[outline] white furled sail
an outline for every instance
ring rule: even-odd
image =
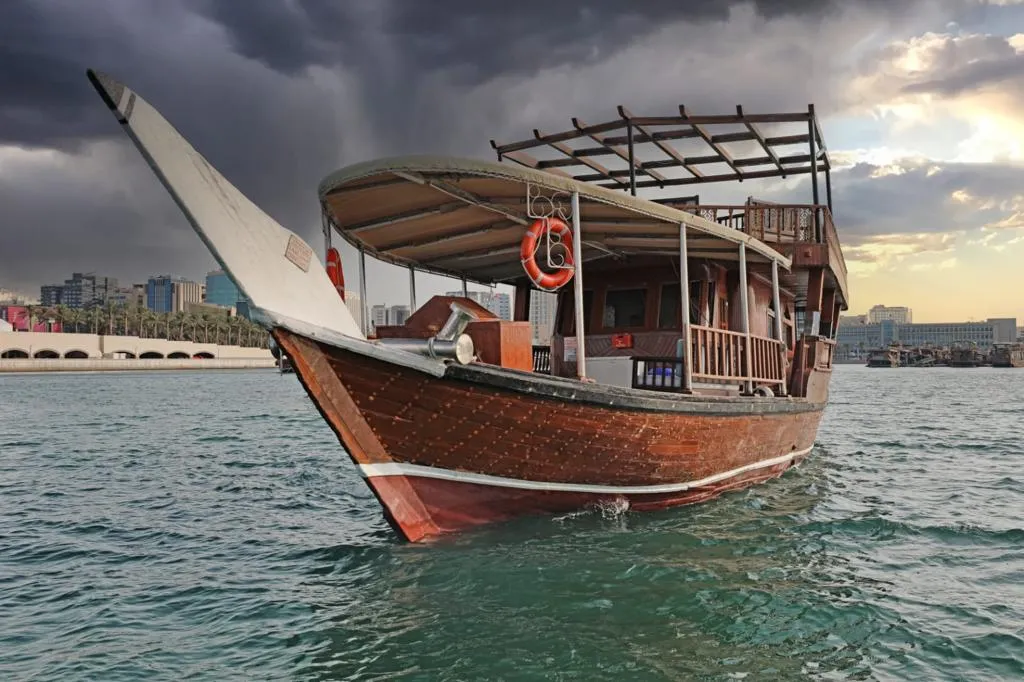
[[[89,70],[88,77],[213,255],[245,296],[250,299],[256,320],[267,326],[281,326],[313,336],[340,334],[359,339],[365,338],[313,250],[303,239],[280,225],[239,191],[181,136],[161,114],[133,91],[108,76]]]

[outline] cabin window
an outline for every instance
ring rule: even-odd
[[[679,327],[679,319],[681,310],[680,297],[680,283],[662,284],[660,295],[658,326],[659,329],[669,329]]]
[[[574,294],[572,290],[567,290],[561,297],[559,320],[558,328],[563,336],[570,336],[576,334],[575,325]],[[585,290],[583,293],[583,307],[584,329],[585,334],[590,332],[593,295],[593,290]]]
[[[602,323],[603,329],[641,328],[645,326],[647,289],[645,288],[610,290],[606,292]]]
[[[680,284],[676,282],[662,285],[660,297],[658,325],[658,329],[673,329],[680,328],[680,315],[681,311],[680,298]],[[701,294],[701,281],[691,281],[689,285],[690,299],[689,311],[690,315],[690,324],[699,324],[699,305]]]

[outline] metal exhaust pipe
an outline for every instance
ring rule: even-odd
[[[457,338],[450,340],[443,340],[437,337],[422,339],[387,338],[378,340],[378,344],[397,350],[418,354],[434,359],[454,359],[460,364],[468,364],[474,360],[474,345],[471,337],[465,334],[460,334]]]

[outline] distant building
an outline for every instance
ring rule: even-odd
[[[199,302],[189,301],[184,303],[184,312],[189,313],[206,314],[216,316],[227,317],[236,316],[236,306],[223,306],[207,302]]]
[[[43,285],[40,290],[40,301],[41,305],[50,306],[56,306],[63,304],[63,293],[64,287],[61,285]]]
[[[0,287],[0,305],[33,305],[39,302],[17,291]]]
[[[868,323],[868,317],[865,313],[861,315],[840,315],[840,320],[839,322],[840,326],[847,325],[863,325]]]
[[[1017,329],[1016,318],[989,318],[988,322],[994,325],[994,343],[1011,343],[1015,341],[1017,336]]]
[[[142,308],[146,307],[146,284],[134,284],[130,287],[125,287],[119,288],[108,298],[108,302],[115,306],[122,306],[132,308]]]
[[[205,302],[221,306],[234,307],[243,298],[235,284],[222,269],[207,273],[205,288]]]
[[[556,294],[534,290],[530,292],[530,307],[529,316],[532,332],[532,344],[537,345],[549,345],[554,326],[557,298]]]
[[[1017,340],[1022,341],[1024,341],[1024,326],[1020,326],[1022,327],[1017,327]]]
[[[52,319],[40,319],[36,318],[30,329],[30,311],[27,306],[23,306],[8,305],[6,306],[0,306],[0,319],[11,325],[13,331],[58,332],[62,332],[62,326],[60,322]]]
[[[370,320],[373,330],[380,326],[385,326],[389,325],[388,307],[384,305],[378,304],[371,307],[370,312]]]
[[[117,289],[117,279],[98,276],[94,273],[73,273],[71,278],[65,281],[63,285],[43,285],[40,290],[40,301],[42,305],[51,306],[62,305],[80,309],[107,305]]]
[[[410,307],[407,305],[394,305],[389,308],[388,313],[388,325],[399,326],[404,325],[411,313]]]
[[[916,323],[900,324],[890,320],[859,325],[840,323],[837,336],[837,356],[842,357],[859,357],[874,348],[883,348],[897,342],[905,346],[923,346],[950,347],[956,344],[974,343],[981,349],[991,348],[992,344],[1012,340],[1016,327],[1016,318],[993,318],[982,322],[930,323]]]
[[[358,329],[362,329],[363,314],[360,296],[356,293],[352,291],[346,291],[345,298],[345,304],[353,318]]]
[[[199,303],[203,301],[204,291],[204,286],[196,282],[179,278],[172,278],[169,274],[150,278],[146,286],[146,308],[158,313],[179,312],[184,311],[186,303]]]
[[[893,307],[881,305],[876,305],[871,308],[867,314],[867,323],[871,324],[878,323],[885,321],[891,321],[901,325],[912,323],[912,310],[907,307]]]
[[[483,291],[468,291],[466,297],[487,309],[501,319],[508,320],[512,320],[511,307],[511,300],[508,294],[499,292]],[[463,297],[462,291],[456,291],[454,292],[447,292],[445,296]]]

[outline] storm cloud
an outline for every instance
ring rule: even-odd
[[[0,3],[0,194],[0,285],[34,293],[41,283],[65,279],[72,271],[95,271],[133,282],[164,272],[200,278],[214,263],[84,79],[87,66],[108,72],[146,97],[226,176],[278,220],[317,244],[316,185],[336,167],[382,155],[431,152],[493,157],[487,141],[523,138],[535,127],[566,127],[572,115],[591,121],[612,118],[619,103],[638,113],[660,114],[684,102],[692,111],[730,111],[739,102],[749,111],[794,110],[814,101],[823,115],[841,114],[848,105],[844,75],[857,71],[849,55],[868,39],[971,16],[979,4],[973,0],[890,2],[886,0],[633,1],[479,3],[470,0],[266,1],[192,0],[177,2],[114,0],[103,2],[8,0]],[[837,201],[856,201],[836,178]],[[377,298],[399,302],[403,296],[385,287]],[[788,192],[766,184],[743,191]],[[867,235],[877,222],[854,229]]]

